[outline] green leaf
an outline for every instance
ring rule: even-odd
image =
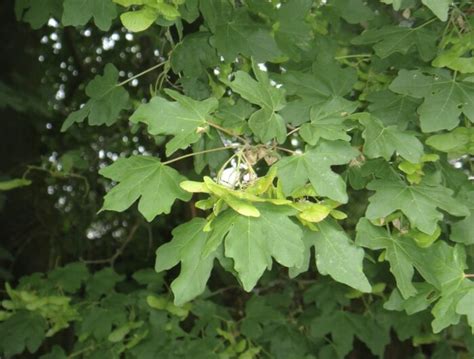
[[[207,126],[207,120],[210,119],[210,114],[218,108],[218,102],[214,97],[203,101],[197,101],[171,90],[166,90],[167,94],[177,101],[169,101],[161,97],[153,97],[148,104],[142,104],[129,119],[135,123],[142,122],[148,125],[148,132],[153,135],[172,135],[175,137],[166,144],[166,151],[167,157],[179,149],[184,149],[196,142],[200,139],[201,133]]]
[[[376,192],[373,196],[369,198],[369,205],[366,212],[367,218],[372,219],[383,218],[400,209],[408,218],[412,226],[430,235],[436,231],[437,226],[437,222],[443,218],[443,214],[436,209],[439,208],[455,216],[465,216],[470,215],[467,207],[461,204],[452,197],[453,192],[448,188],[440,186],[432,186],[428,185],[423,182],[418,185],[408,185],[399,180],[387,180],[383,179],[373,181],[368,184],[367,188]]]
[[[416,253],[422,251],[416,245],[414,241],[407,237],[399,236],[394,237],[383,228],[374,226],[365,218],[361,218],[358,223],[356,230],[357,234],[356,239],[356,244],[373,250],[380,249],[385,249],[385,258],[390,264],[390,269],[396,280],[397,286],[404,299],[415,295],[417,291],[412,282],[416,261],[412,256]]]
[[[57,268],[52,271],[48,274],[48,278],[57,286],[66,292],[73,293],[80,289],[85,280],[89,277],[89,271],[84,263],[77,262],[75,263],[71,263],[61,268]]]
[[[189,23],[193,23],[200,15],[199,10],[199,0],[187,0],[185,1],[179,0],[174,3],[176,4],[180,4],[179,8],[178,9],[181,16],[185,21]]]
[[[217,151],[208,153],[200,154],[194,156],[194,167],[197,173],[201,173],[207,165],[211,170],[218,171],[225,162],[229,157],[229,151]],[[221,138],[216,130],[211,130],[200,138],[199,141],[194,144],[192,148],[194,153],[221,147],[223,147],[223,143]]]
[[[288,95],[296,95],[304,99],[309,99],[315,102],[323,100],[329,100],[333,97],[341,97],[352,91],[353,86],[357,80],[357,72],[352,68],[342,68],[335,63],[329,63],[319,61],[312,63],[312,71],[308,73],[297,71],[288,71],[279,78],[283,84],[283,86],[286,90]]]
[[[413,163],[419,163],[422,155],[423,155],[423,144],[412,134],[406,133],[400,130],[395,126],[391,126],[385,127],[379,119],[369,116],[360,116],[359,121],[364,125],[365,129],[362,135],[365,141],[364,148],[364,153],[370,158],[382,157],[388,161],[395,152],[399,154],[404,158]]]
[[[158,215],[164,213],[166,214],[170,212],[172,206],[176,199],[187,201],[191,198],[191,195],[182,190],[178,184],[186,179],[182,176],[174,169],[163,164],[156,158],[145,156],[133,156],[129,158],[122,158],[118,160],[113,164],[99,171],[101,175],[119,183],[111,190],[107,194],[104,199],[104,203],[101,210],[123,211],[130,207],[135,201],[139,199],[138,209],[146,219],[150,222]]]
[[[385,346],[390,342],[389,327],[385,327],[370,317],[344,311],[336,311],[314,318],[311,322],[310,331],[311,329],[311,336],[318,338],[324,338],[327,334],[331,334],[332,341],[331,345],[336,352],[338,358],[345,358],[352,349],[352,343],[355,336],[367,345],[373,353],[381,357],[383,356]],[[329,358],[334,358],[335,354],[330,354]]]
[[[351,137],[347,133],[349,127],[344,122],[346,117],[350,114],[355,111],[357,107],[357,103],[351,102],[341,97],[334,97],[329,100],[321,102],[322,103],[312,105],[310,115],[311,123],[302,125],[299,132],[304,141],[313,146],[317,144],[320,138],[328,140],[339,140],[350,141]]]
[[[452,3],[452,1],[450,0],[422,0],[422,3],[430,9],[440,20],[445,21],[448,19],[448,15],[449,7]]]
[[[62,133],[75,123],[79,123],[84,121],[88,116],[88,121],[90,126],[105,125],[110,126],[115,123],[121,111],[128,108],[129,94],[122,86],[117,86],[119,73],[113,64],[107,64],[104,70],[104,76],[98,75],[86,86],[86,94],[90,99],[82,108],[77,111],[71,113],[67,118],[63,124],[61,129]]]
[[[200,3],[200,8],[208,27],[214,35],[211,41],[226,61],[233,61],[240,54],[250,57],[254,57],[258,61],[266,61],[273,60],[282,55],[268,27],[253,20],[243,6],[235,10],[227,0],[209,0]]]
[[[165,310],[174,315],[180,317],[180,319],[184,319],[188,316],[189,312],[190,305],[187,305],[180,307],[172,303],[165,297],[158,297],[150,295],[151,296],[147,296],[147,304],[151,307],[155,309],[161,310]]]
[[[420,101],[405,95],[399,95],[387,90],[381,90],[383,91],[374,92],[368,95],[367,100],[371,103],[368,107],[369,112],[375,117],[379,118],[383,122],[385,126],[396,126],[401,130],[406,129],[408,123],[414,123],[417,119],[416,109],[419,107]]]
[[[94,273],[92,277],[87,281],[86,288],[87,293],[93,298],[97,298],[105,294],[109,294],[115,287],[117,283],[124,280],[125,276],[117,274],[112,268],[106,268]]]
[[[291,100],[281,112],[286,121],[296,126],[312,121],[311,125],[304,126],[303,132],[309,143],[316,143],[319,137],[313,135],[320,129],[325,132],[327,137],[346,137],[342,135],[341,126],[342,118],[354,111],[357,106],[356,103],[345,100],[343,96],[349,93],[357,79],[357,75],[353,68],[342,68],[333,62],[316,61],[312,65],[312,69],[310,73],[291,70],[278,77],[278,81],[282,83],[288,95],[297,95],[300,99]],[[321,121],[320,126],[313,123]],[[335,130],[337,134],[329,134]]]
[[[450,73],[446,71],[439,71],[434,75],[424,75],[421,71],[417,70],[409,71],[405,70],[401,70],[395,80],[391,83],[390,88],[394,92],[418,98],[423,98],[424,100],[418,110],[420,117],[421,128],[423,132],[433,132],[445,129],[450,130],[457,126],[459,122],[459,116],[463,113],[472,121],[474,121],[474,82],[459,81],[451,77]]]
[[[434,333],[438,333],[449,326],[458,324],[461,318],[461,314],[457,312],[457,306],[460,301],[463,297],[467,290],[472,287],[464,283],[460,289],[453,293],[446,295],[442,296],[434,306],[432,312],[434,319],[431,324]],[[464,314],[468,314],[467,310],[465,311],[463,306],[461,303],[460,311]]]
[[[140,32],[145,30],[151,26],[154,23],[158,16],[158,11],[149,6],[145,6],[140,9],[135,11],[129,11],[121,14],[120,18],[124,27],[133,32]]]
[[[138,283],[142,285],[146,285],[149,289],[160,288],[163,286],[164,280],[164,276],[162,273],[160,274],[150,268],[148,268],[139,270],[132,275],[133,279]]]
[[[462,189],[457,196],[460,203],[464,203],[470,210],[470,215],[466,217],[466,218],[451,225],[451,234],[450,239],[455,242],[462,243],[466,245],[470,245],[474,244],[474,191],[472,188],[468,190]]]
[[[78,334],[80,334],[81,339],[84,340],[90,337],[93,337],[98,340],[106,340],[108,336],[112,331],[113,325],[123,325],[126,321],[126,316],[124,312],[126,309],[122,304],[121,306],[109,308],[104,308],[96,306],[91,306],[84,311],[82,315],[82,320],[78,329]]]
[[[271,85],[267,73],[259,69],[255,63],[253,63],[253,70],[257,80],[256,82],[248,73],[239,70],[235,75],[234,80],[229,83],[230,88],[246,100],[254,104],[258,105],[261,109],[255,112],[250,116],[249,123],[250,129],[264,142],[269,141],[275,137],[281,144],[286,140],[286,128],[284,120],[278,112],[285,106],[285,94],[283,90]]]
[[[351,24],[357,24],[363,22],[372,20],[374,17],[374,13],[366,3],[361,0],[353,0],[349,2],[342,0],[336,0],[331,3],[337,10],[340,14],[342,18]]]
[[[297,60],[300,58],[300,52],[308,48],[312,36],[311,29],[311,25],[305,22],[306,17],[311,8],[312,4],[312,0],[291,0],[285,3],[282,3],[276,14],[275,25],[276,29],[275,34],[275,39],[280,49],[289,56]]]
[[[38,29],[45,25],[51,17],[60,17],[62,13],[62,0],[16,0],[15,3],[15,12],[17,20],[26,22],[30,24],[33,29]]]
[[[216,118],[220,120],[220,123],[223,127],[234,130],[238,134],[243,133],[247,125],[246,121],[254,111],[253,105],[242,99],[238,99],[237,101],[230,101],[221,100],[218,111],[216,113]]]
[[[64,10],[62,18],[62,24],[65,26],[82,26],[87,24],[89,20],[93,17],[96,25],[100,30],[107,31],[111,27],[112,21],[117,17],[116,5],[110,0],[103,0],[99,1],[95,0],[64,0]]]
[[[386,4],[392,4],[393,9],[397,11],[401,8],[404,1],[405,0],[379,0],[382,2]]]
[[[30,180],[19,178],[20,179],[15,179],[4,181],[0,181],[0,191],[8,191],[16,188],[28,186],[32,183]]]
[[[282,184],[283,191],[285,195],[289,195],[296,189],[303,186],[309,181],[318,195],[325,196],[342,203],[346,203],[348,199],[346,191],[346,184],[342,178],[331,170],[331,166],[345,164],[349,162],[358,155],[358,151],[351,147],[347,142],[339,141],[320,141],[316,147],[308,150],[302,154],[297,154],[283,158],[276,164],[278,171],[278,177]]]
[[[175,47],[171,55],[171,64],[172,68],[175,73],[183,72],[184,76],[194,77],[198,77],[209,68],[218,65],[218,58],[215,50],[209,43],[210,34],[206,32],[199,32],[185,36],[184,40]]]
[[[150,0],[112,0],[113,2],[122,6],[127,7],[135,5],[144,5],[150,2]]]
[[[419,247],[424,248],[430,247],[439,237],[441,234],[441,229],[438,225],[435,232],[431,235],[427,235],[426,233],[421,232],[417,230],[411,230],[410,234]]]
[[[209,254],[207,257],[202,256],[203,251],[208,235],[203,229],[206,224],[205,220],[201,218],[194,218],[194,219],[175,228],[172,233],[173,237],[172,241],[159,247],[156,253],[156,259],[155,270],[158,272],[169,269],[181,262],[181,268],[179,276],[173,280],[171,286],[174,296],[174,301],[175,305],[180,306],[201,294],[204,290],[212,269],[214,260],[216,253]]]
[[[41,356],[40,359],[68,359],[67,355],[66,354],[62,348],[57,345],[54,345],[51,352],[48,353]]]
[[[310,249],[313,245],[315,249],[315,259],[318,270],[322,275],[329,275],[338,282],[345,284],[363,292],[371,292],[371,286],[363,272],[363,266],[364,252],[362,248],[356,247],[341,227],[335,222],[331,220],[326,220],[317,224],[318,230],[317,232],[306,230],[303,238],[306,248],[305,261],[300,268],[295,268],[290,272],[292,277],[308,269],[311,253]]]
[[[447,67],[461,73],[474,73],[474,59],[472,56],[468,57],[464,56],[474,50],[474,32],[470,32],[465,34],[452,36],[447,38],[446,42],[447,47],[433,60],[432,65],[435,67]]]
[[[462,315],[466,315],[467,317],[468,322],[471,327],[472,332],[474,335],[474,286],[471,286],[467,293],[460,299],[456,306],[456,311],[457,313]]]
[[[436,49],[435,45],[437,40],[436,33],[423,27],[412,28],[388,25],[378,29],[370,29],[366,30],[360,35],[352,39],[351,43],[355,45],[365,45],[374,44],[373,48],[376,54],[383,59],[395,53],[407,54],[415,46],[422,60],[427,61],[432,59],[436,53]]]
[[[213,240],[213,248],[217,247],[219,242],[225,238],[225,256],[233,259],[234,267],[245,290],[250,292],[254,287],[266,268],[272,268],[272,257],[283,266],[290,267],[300,266],[303,260],[304,245],[302,241],[302,229],[287,217],[291,212],[284,208],[268,205],[261,205],[257,207],[261,214],[258,218],[241,216],[229,210],[219,215],[213,223],[214,229],[217,235]]]
[[[431,136],[426,140],[426,144],[442,152],[445,152],[453,156],[459,157],[463,155],[468,154],[474,155],[474,128],[458,127],[453,130],[453,131],[446,133]]]
[[[333,357],[341,358],[341,359],[346,357],[352,349],[352,345],[355,334],[354,329],[351,324],[349,317],[352,314],[340,311],[339,312],[335,312],[314,318],[311,323],[311,336],[318,338],[324,338],[327,334],[331,334],[331,338],[334,346],[335,353],[328,356],[328,358]]]
[[[367,248],[374,249],[385,249],[385,258],[390,262],[390,269],[395,277],[398,289],[405,299],[418,293],[412,282],[415,268],[427,282],[429,282],[439,290],[444,291],[449,294],[458,288],[464,278],[465,258],[465,254],[461,246],[450,247],[445,242],[439,241],[428,248],[420,248],[409,235],[391,234],[384,229],[373,225],[365,218],[361,218],[356,228],[357,232],[356,243]]]
[[[385,302],[383,307],[388,310],[405,311],[409,316],[427,309],[435,301],[439,299],[439,295],[436,294],[436,289],[429,283],[422,282],[420,283],[412,283],[415,289],[415,295],[404,298],[399,289],[394,289],[391,294],[389,300]],[[360,234],[365,236],[370,230],[366,232],[362,229]],[[390,240],[394,240],[394,244],[397,245],[396,239],[390,237]],[[397,257],[392,257],[392,263],[396,258]],[[366,237],[362,241],[366,240],[370,242]]]
[[[177,19],[181,16],[177,8],[172,5],[168,4],[164,2],[157,2],[152,6],[157,9],[162,16],[167,20],[172,21]]]
[[[84,155],[83,151],[79,150],[71,150],[66,152],[59,158],[59,162],[62,168],[62,171],[67,172],[72,172],[73,169],[84,170],[88,169],[89,165],[88,161],[84,159]]]
[[[47,326],[46,320],[39,314],[35,312],[25,311],[18,311],[6,320],[0,323],[0,350],[6,357],[10,357],[14,355],[20,354],[27,349],[30,353],[34,353],[37,351],[45,337],[45,333]]]

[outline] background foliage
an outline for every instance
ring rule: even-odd
[[[1,142],[0,181],[1,279],[4,284],[0,314],[0,353],[6,357],[43,358],[386,358],[471,358],[474,354],[474,190],[472,181],[474,102],[473,9],[470,1],[392,0],[265,1],[261,0],[17,0],[2,7],[0,24],[5,55],[0,60],[4,74],[0,82]]]

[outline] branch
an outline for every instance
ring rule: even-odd
[[[94,260],[82,260],[83,263],[88,264],[98,264],[109,263],[111,267],[113,267],[115,262],[119,256],[123,254],[124,251],[127,246],[134,238],[134,236],[141,223],[140,223],[139,219],[131,229],[127,237],[123,243],[122,244],[110,258]]]
[[[45,172],[47,173],[54,178],[65,179],[71,178],[75,178],[79,179],[83,181],[85,186],[85,191],[84,196],[85,198],[88,194],[90,190],[90,186],[89,182],[87,178],[81,175],[73,173],[61,172],[53,170],[49,170],[49,169],[38,166],[32,165],[28,165],[26,170],[23,174],[22,179],[26,179],[30,172],[34,170],[36,171]]]

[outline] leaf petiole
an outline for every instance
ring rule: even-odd
[[[140,73],[129,78],[115,85],[116,87],[120,87],[135,79],[136,79],[156,69],[166,64],[168,62],[166,61],[162,62],[161,62],[145,70]]]

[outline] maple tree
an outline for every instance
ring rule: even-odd
[[[53,19],[59,28],[104,32],[116,29],[157,49],[150,67],[128,74],[127,64],[104,63],[80,86],[83,98],[66,106],[59,134],[77,140],[87,131],[104,129],[123,138],[134,137],[148,145],[137,153],[115,142],[116,153],[96,167],[106,193],[96,216],[126,216],[137,208],[136,226],[124,225],[129,235],[108,260],[75,261],[41,275],[24,276],[15,286],[8,284],[0,315],[0,352],[9,357],[28,351],[47,359],[81,357],[113,358],[196,357],[211,358],[344,358],[352,352],[355,357],[384,357],[393,343],[409,342],[410,354],[405,357],[466,358],[474,354],[474,195],[472,163],[474,152],[474,23],[470,1],[362,0],[260,0],[15,0],[16,18],[39,30]],[[172,234],[156,248],[155,268],[114,270],[118,257],[133,249],[128,245],[137,231],[167,222]],[[31,186],[30,171],[45,171],[58,180],[85,180],[87,192],[90,188],[85,174],[92,169],[75,149],[63,154],[56,170],[31,165],[23,176],[0,182],[0,193]],[[51,346],[47,339],[73,325],[73,346]],[[237,311],[220,295],[234,289],[246,300]],[[14,94],[1,106],[17,107]],[[109,264],[93,272],[86,264]],[[105,192],[101,189],[88,198],[98,199]]]

